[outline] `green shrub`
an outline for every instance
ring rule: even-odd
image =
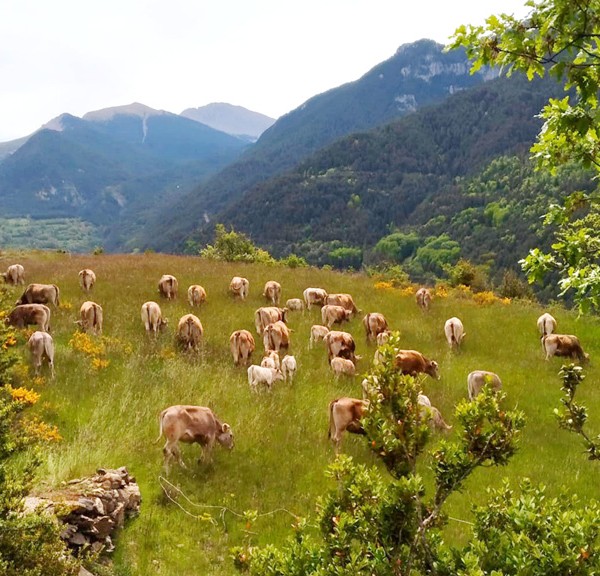
[[[200,255],[205,258],[223,261],[234,262],[238,261],[273,264],[275,261],[272,256],[266,251],[255,246],[247,236],[237,232],[232,228],[228,233],[223,224],[217,224],[215,230],[215,241],[214,245],[208,245],[200,251]]]

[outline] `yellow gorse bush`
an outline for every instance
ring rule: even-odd
[[[91,363],[92,367],[96,370],[100,370],[107,367],[110,363],[110,361],[106,359],[103,359],[98,357],[94,357],[93,359],[92,357]]]
[[[56,426],[48,424],[35,417],[30,417],[32,418],[24,419],[23,424],[25,434],[33,439],[48,442],[57,442],[63,439]]]
[[[401,296],[414,296],[416,292],[416,290],[414,286],[408,286],[404,288],[402,288],[399,292]]]
[[[392,290],[393,286],[391,282],[385,281],[379,281],[374,284],[374,288],[378,290]]]
[[[40,394],[32,390],[22,387],[14,388],[7,384],[6,389],[9,394],[14,401],[19,402],[26,404],[32,405],[36,403],[40,398]]]
[[[473,295],[473,299],[477,304],[484,305],[490,305],[494,303],[510,304],[510,298],[501,298],[497,296],[492,292],[488,291],[483,291],[485,292],[480,292]]]
[[[82,332],[76,332],[68,343],[75,350],[91,356],[97,356],[105,354],[105,347],[102,341],[95,340],[86,333]]]

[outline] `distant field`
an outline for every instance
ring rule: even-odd
[[[565,489],[586,498],[599,498],[598,465],[587,461],[578,438],[557,428],[552,410],[560,404],[559,359],[544,361],[535,324],[542,308],[526,303],[476,304],[469,295],[436,298],[428,315],[417,309],[413,296],[375,284],[368,277],[317,270],[209,262],[200,258],[159,255],[69,255],[53,253],[0,253],[0,269],[18,261],[25,266],[26,280],[59,284],[62,303],[51,322],[56,345],[56,380],[36,387],[43,395],[37,407],[46,420],[58,426],[65,440],[49,448],[37,489],[94,472],[97,468],[126,466],[140,483],[143,499],[140,517],[129,522],[117,539],[115,565],[119,574],[133,576],[156,574],[186,576],[235,574],[228,549],[249,540],[254,544],[280,543],[291,533],[292,515],[311,514],[319,494],[333,487],[323,472],[335,456],[327,437],[329,400],[341,395],[360,396],[360,377],[337,381],[331,376],[324,348],[308,349],[310,325],[320,322],[320,310],[291,314],[292,348],[300,366],[294,386],[277,383],[272,393],[250,393],[244,368],[234,368],[227,343],[232,330],[244,328],[254,332],[253,312],[264,303],[261,293],[265,280],[276,279],[283,285],[283,298],[300,297],[307,286],[320,286],[331,292],[350,292],[363,312],[383,312],[393,329],[399,329],[404,347],[418,349],[440,363],[441,381],[424,380],[425,392],[450,424],[456,424],[452,407],[466,396],[466,375],[475,368],[495,371],[502,377],[509,404],[525,411],[527,422],[519,452],[505,468],[478,470],[461,493],[450,500],[447,538],[459,543],[469,526],[452,519],[469,520],[471,504],[485,501],[485,489],[507,477],[514,487],[522,476],[545,484],[552,496]],[[182,448],[188,469],[173,466],[169,480],[187,498],[172,492],[179,506],[168,500],[160,486],[163,442],[156,444],[159,411],[171,404],[207,404],[235,430],[236,446],[231,453],[216,445],[212,466],[197,464],[198,446]],[[578,335],[592,359],[580,399],[589,407],[591,434],[600,432],[600,325],[597,318],[577,318],[574,314],[557,308],[549,310],[558,320],[560,332]],[[175,350],[172,330],[180,316],[191,311],[184,293],[192,282],[205,286],[209,299],[197,313],[205,328],[205,345],[197,359]],[[104,353],[92,355],[73,349],[72,340],[79,307],[88,298],[98,302],[104,308]],[[140,306],[147,300],[158,300],[170,325],[156,343],[147,339],[140,318]],[[451,353],[443,336],[443,322],[452,315],[462,318],[467,335],[461,352]],[[366,342],[360,316],[342,328],[356,336],[360,373],[367,371],[375,348]],[[166,272],[179,278],[180,294],[175,302],[159,301],[156,282]],[[361,462],[378,464],[362,437],[346,437],[343,450]],[[233,275],[247,276],[251,284],[248,302],[233,301],[226,290]],[[78,270],[90,266],[99,280],[90,298],[78,287]],[[240,515],[246,510],[256,510],[260,518],[249,525]],[[257,337],[256,363],[260,361],[261,343]],[[425,459],[421,472],[430,479]],[[22,288],[9,288],[16,298]]]

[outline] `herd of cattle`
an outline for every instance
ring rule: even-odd
[[[329,364],[335,377],[355,375],[358,359],[355,341],[351,333],[331,329],[361,313],[350,294],[329,294],[322,288],[306,288],[302,298],[288,299],[284,307],[280,308],[281,286],[277,281],[268,281],[264,287],[263,296],[269,305],[256,309],[254,316],[255,332],[262,338],[264,350],[260,365],[250,363],[257,344],[252,333],[244,329],[234,331],[229,338],[230,349],[234,364],[247,367],[248,384],[253,392],[263,385],[270,390],[276,381],[292,381],[298,368],[295,357],[288,354],[280,359],[280,351],[289,349],[291,336],[287,323],[289,313],[321,306],[321,324],[310,327],[309,348],[322,341],[327,351]],[[166,468],[174,457],[183,466],[177,442],[201,444],[208,459],[215,441],[228,448],[233,448],[233,433],[229,425],[220,421],[208,407],[177,405],[163,410],[160,416],[160,437],[166,436],[166,443],[163,450]],[[8,324],[18,328],[34,325],[38,327],[27,342],[35,372],[39,373],[45,359],[54,377],[54,345],[50,333],[51,305],[56,308],[60,305],[60,290],[55,284],[29,284],[6,318]],[[329,405],[329,436],[339,451],[343,431],[362,433],[361,419],[368,403],[363,394],[363,399],[346,397],[334,399]],[[555,334],[556,320],[546,312],[536,321],[547,360],[552,356],[568,356],[583,363],[589,359],[576,336]],[[400,373],[415,376],[421,373],[439,379],[438,362],[426,358],[420,351],[394,349],[394,366]],[[199,317],[190,313],[182,316],[177,324],[176,337],[181,346],[193,352],[201,346],[204,332]],[[101,306],[91,300],[81,304],[77,323],[82,331],[98,335],[102,333],[103,314]],[[381,313],[369,312],[362,319],[367,339],[381,346],[387,342],[391,334],[387,321]],[[167,324],[158,302],[148,301],[141,306],[141,319],[147,335],[155,338]],[[497,392],[503,383],[496,373],[477,369],[467,376],[468,395],[471,400],[487,385]],[[451,349],[458,349],[466,335],[460,318],[452,317],[444,324],[444,334]],[[440,413],[423,394],[418,400],[423,415],[434,429],[449,430]],[[173,275],[163,275],[158,284],[158,290],[163,299],[172,300],[178,296],[178,281]],[[244,300],[249,296],[249,280],[236,276],[230,281],[229,290],[233,297]],[[7,284],[24,285],[24,267],[14,263],[2,276]],[[196,308],[206,301],[206,291],[201,285],[190,285],[187,292],[189,305]],[[79,282],[82,290],[89,295],[96,282],[96,275],[91,269],[79,271]],[[417,305],[425,312],[431,307],[432,295],[426,287],[416,292]],[[374,362],[382,360],[379,348],[375,353]]]

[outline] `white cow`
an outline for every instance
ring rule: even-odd
[[[459,348],[466,334],[464,331],[464,327],[460,319],[456,317],[452,317],[445,322],[444,329],[446,339],[448,343],[451,348]]]
[[[323,341],[325,337],[330,331],[327,326],[317,325],[313,325],[311,328],[309,344],[309,348],[313,348],[314,344],[319,341]]]
[[[141,306],[141,318],[146,330],[146,332],[149,336],[152,332],[156,338],[159,330],[163,330],[167,326],[168,321],[162,317],[162,313],[159,305],[153,301],[148,301]]]
[[[498,375],[492,372],[480,370],[470,372],[467,378],[467,383],[469,400],[473,400],[481,391],[486,384],[490,385],[493,391],[498,393],[502,388],[502,382]]]
[[[55,375],[54,368],[54,344],[51,335],[46,332],[40,331],[35,331],[30,337],[27,343],[27,346],[31,353],[33,363],[36,375],[40,373],[41,367],[44,359],[46,359],[50,368],[52,377]]]
[[[280,358],[278,352],[271,350],[267,350],[264,354],[260,364],[262,368],[263,367],[278,369],[280,369],[281,365]]]
[[[356,373],[356,368],[354,362],[349,359],[341,357],[334,357],[331,361],[330,365],[333,372],[336,377],[338,377],[341,375],[354,376]]]
[[[281,370],[273,368],[268,368],[255,365],[251,365],[247,371],[249,384],[252,391],[257,391],[258,384],[265,384],[270,391],[274,382],[284,380]]]
[[[554,333],[557,327],[557,323],[554,317],[548,313],[544,313],[538,318],[537,323],[537,327],[541,337]]]
[[[93,270],[89,269],[84,269],[79,272],[79,280],[81,288],[86,292],[89,292],[94,286],[96,282],[96,276]]]
[[[287,383],[288,379],[290,383],[294,383],[293,382],[294,377],[297,370],[297,363],[295,357],[291,355],[286,355],[281,362],[281,367],[284,379]]]

